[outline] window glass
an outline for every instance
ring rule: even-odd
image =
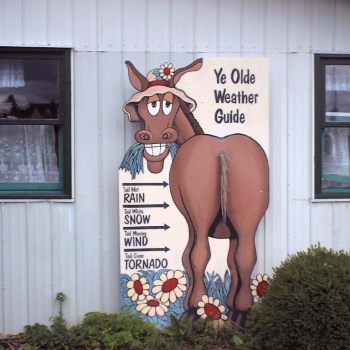
[[[30,182],[59,183],[57,139],[53,125],[0,125],[0,182],[4,183]]]
[[[326,81],[325,85],[326,93],[326,121],[345,122],[350,122],[350,66],[346,65],[326,65]]]
[[[350,55],[322,54],[315,54],[315,156],[314,160],[315,164],[315,198],[333,199],[350,198]]]
[[[57,119],[59,110],[59,85],[58,64],[57,60],[41,59],[0,59],[0,118],[15,118],[19,119],[23,118],[38,119]]]
[[[338,190],[350,188],[350,128],[343,128],[333,127],[324,129],[323,138],[324,149],[323,150],[323,166],[322,185],[322,189],[327,192],[327,191],[336,189]]]
[[[70,78],[70,49],[12,48],[2,48],[0,50],[0,198],[71,198],[71,159]]]

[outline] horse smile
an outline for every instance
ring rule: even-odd
[[[155,144],[145,144],[145,150],[149,155],[154,156],[158,156],[163,153],[165,152],[166,148],[166,143],[159,143]]]

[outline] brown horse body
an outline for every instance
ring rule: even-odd
[[[198,303],[207,292],[203,279],[206,267],[211,255],[209,244],[209,237],[229,240],[229,250],[227,262],[231,275],[231,285],[226,301],[229,312],[228,318],[239,326],[244,327],[246,315],[252,303],[250,287],[250,276],[256,261],[255,236],[258,225],[267,208],[269,199],[268,178],[268,164],[266,156],[259,144],[249,137],[241,134],[230,135],[222,138],[204,134],[200,126],[192,114],[196,103],[180,90],[176,89],[175,85],[183,74],[200,69],[203,61],[199,59],[186,67],[175,71],[169,82],[158,83],[144,78],[129,61],[127,63],[131,84],[139,91],[125,104],[124,109],[131,121],[143,121],[145,127],[137,132],[135,137],[138,142],[145,145],[144,157],[151,172],[158,173],[163,169],[164,160],[169,154],[167,148],[163,153],[164,143],[175,142],[181,147],[174,159],[170,172],[170,188],[174,202],[187,221],[189,232],[189,239],[182,258],[183,264],[189,278],[189,287],[184,304],[185,314],[193,320],[197,318]]]
[[[225,238],[229,239],[229,250],[227,262],[231,275],[231,285],[226,301],[226,305],[230,311],[229,318],[239,325],[244,326],[244,319],[252,302],[250,287],[250,278],[252,270],[256,262],[255,235],[259,223],[268,206],[268,167],[265,153],[257,143],[247,136],[237,134],[228,136],[223,139],[207,135],[195,136],[183,144],[175,158],[170,171],[170,186],[173,199],[178,208],[185,218],[189,229],[189,240],[183,255],[183,264],[189,277],[190,283],[184,306],[188,316],[194,313],[198,303],[207,292],[203,279],[206,267],[211,255],[209,244],[209,236],[220,239]],[[225,152],[227,163],[227,218],[222,217],[221,198],[221,187],[222,167],[220,163],[220,152]]]

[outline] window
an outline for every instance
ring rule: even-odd
[[[0,48],[0,198],[4,199],[71,198],[71,94],[70,49],[55,49],[33,48],[29,49],[15,48]]]
[[[315,198],[350,198],[350,55],[327,55],[317,54],[315,57]]]

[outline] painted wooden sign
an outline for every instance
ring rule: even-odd
[[[197,60],[185,67],[176,69],[170,62],[150,71],[146,77],[138,71],[131,62],[126,62],[131,83],[138,91],[124,104],[124,110],[131,122],[142,122],[141,128],[135,135],[136,142],[127,152],[119,169],[122,308],[133,313],[139,312],[144,319],[154,322],[161,327],[170,323],[170,313],[179,318],[188,317],[194,321],[200,317],[211,317],[215,323],[229,321],[244,329],[246,316],[253,301],[257,302],[266,289],[268,279],[267,275],[259,276],[252,284],[251,273],[256,262],[255,237],[257,227],[267,208],[269,199],[268,173],[268,63],[266,58],[206,58]]]

